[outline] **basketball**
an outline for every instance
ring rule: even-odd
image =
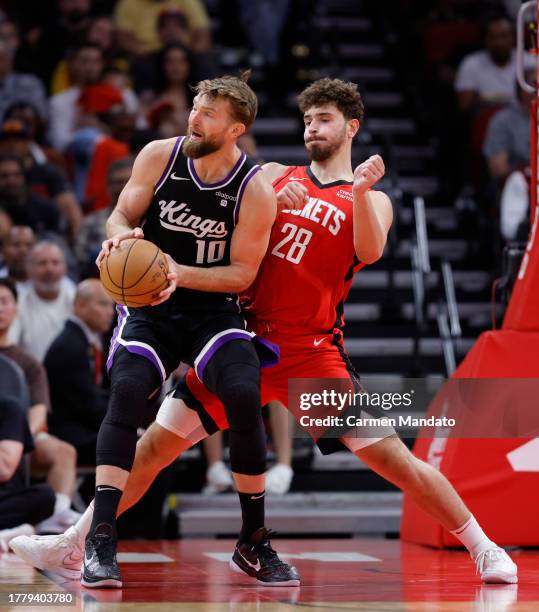
[[[120,242],[119,247],[113,249],[101,264],[100,273],[101,283],[107,292],[115,302],[131,307],[138,307],[145,306],[156,300],[160,292],[167,287],[168,264],[165,256],[159,248],[151,242],[141,239],[128,239]]]

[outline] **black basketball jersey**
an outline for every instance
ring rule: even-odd
[[[230,264],[230,249],[232,234],[238,219],[242,198],[248,182],[261,168],[243,153],[225,178],[217,183],[206,184],[198,176],[192,159],[185,156],[182,151],[183,137],[179,137],[176,141],[167,166],[155,187],[154,195],[142,225],[146,239],[156,244],[179,264],[200,267],[224,266]],[[179,287],[170,298],[170,306],[179,306],[183,309],[228,310],[236,307],[237,295],[196,291]]]

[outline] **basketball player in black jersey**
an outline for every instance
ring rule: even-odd
[[[297,569],[282,563],[268,541],[268,530],[264,529],[265,435],[260,409],[259,368],[277,360],[277,347],[265,345],[245,329],[236,294],[251,285],[267,247],[276,212],[276,198],[270,183],[256,164],[237,148],[236,141],[255,120],[258,100],[243,78],[225,77],[198,83],[187,136],[149,143],[136,158],[132,175],[107,223],[107,237],[96,262],[99,266],[109,252],[127,238],[146,238],[160,247],[169,259],[169,285],[154,305],[135,309],[118,306],[118,325],[112,339],[108,362],[111,380],[110,405],[97,439],[95,506],[93,520],[86,542],[81,584],[88,587],[121,587],[122,581],[116,558],[116,511],[134,459],[138,427],[155,416],[147,410],[167,377],[183,361],[193,365],[200,380],[223,400],[230,423],[230,461],[242,507],[243,526],[238,540],[258,551],[258,563],[263,569],[263,581],[269,584],[299,584]]]

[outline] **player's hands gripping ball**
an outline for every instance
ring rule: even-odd
[[[96,259],[96,264],[99,269],[104,258],[108,256],[113,248],[118,248],[121,242],[121,241],[129,239],[143,239],[144,235],[143,231],[139,226],[129,231],[118,234],[109,239],[103,241],[101,250]]]
[[[157,245],[144,239],[134,238],[123,238],[114,246],[115,237],[111,240],[113,244],[108,253],[103,249],[103,255],[100,260],[100,277],[103,287],[115,302],[131,307],[140,307],[161,303],[168,299],[177,286],[177,276],[175,270],[176,266],[170,257],[162,252]]]
[[[164,302],[169,299],[173,292],[176,290],[178,282],[178,275],[176,269],[177,267],[175,262],[170,255],[164,253],[164,257],[166,258],[168,270],[167,276],[168,286],[159,293],[156,300],[151,303],[152,306],[155,306]]]

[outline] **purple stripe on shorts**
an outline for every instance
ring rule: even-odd
[[[280,346],[266,339],[255,336],[252,339],[258,354],[262,368],[274,366],[280,362]]]
[[[161,186],[161,184],[168,175],[173,164],[175,159],[178,148],[185,137],[181,136],[177,138],[170,156],[164,171],[155,186],[154,190],[157,191]]]
[[[191,158],[188,159],[188,163],[192,173],[195,180],[198,185],[204,188],[212,188],[210,189],[218,188],[226,184],[230,179],[234,175],[246,158],[246,155],[243,151],[236,163],[224,179],[215,183],[204,183],[199,177],[196,171],[193,159]]]
[[[220,337],[208,350],[197,365],[195,367],[195,371],[198,378],[202,381],[204,370],[210,360],[217,351],[225,344],[232,340],[240,339],[251,340],[253,336],[248,332],[234,331]]]
[[[238,193],[236,205],[234,211],[234,220],[235,226],[238,221],[242,198],[246,187],[248,183],[255,174],[262,169],[260,165],[255,165],[244,178],[240,186]]]
[[[110,344],[109,352],[106,364],[106,369],[109,373],[113,361],[114,355],[117,349],[120,344],[117,340],[121,327],[125,319],[128,315],[127,310],[123,305],[117,304],[116,309],[118,316],[118,320],[111,339]]]
[[[131,353],[139,355],[151,361],[156,368],[163,383],[166,378],[166,375],[164,378],[161,367],[154,354],[148,348],[141,346],[129,344],[125,344],[124,347]]]

